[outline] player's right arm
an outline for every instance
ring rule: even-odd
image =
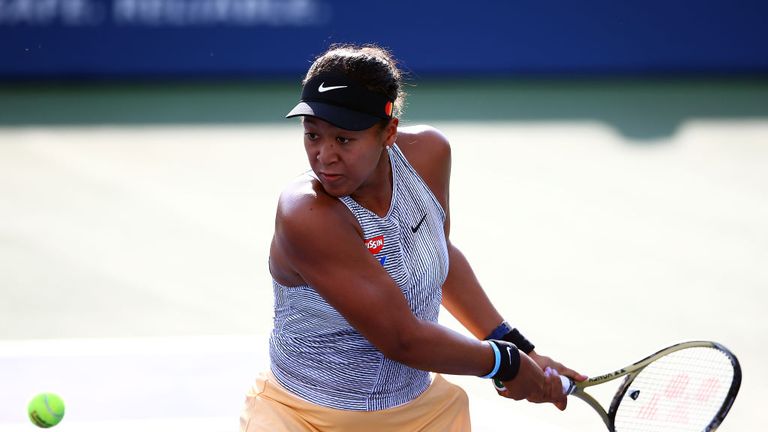
[[[273,276],[283,278],[278,282],[304,283],[312,287],[352,325],[387,357],[421,369],[449,373],[483,375],[493,367],[493,354],[487,344],[469,339],[433,323],[420,320],[412,313],[403,294],[377,260],[367,250],[360,227],[353,216],[340,201],[326,194],[315,179],[296,182],[282,194],[278,206],[275,230],[270,256]]]
[[[315,180],[304,180],[293,185],[284,192],[279,200],[274,237],[270,254],[270,266],[273,276],[282,284],[292,286],[304,283],[312,287],[352,325],[387,357],[415,368],[442,373],[483,376],[494,367],[494,353],[488,343],[464,336],[438,324],[418,319],[412,312],[403,294],[389,275],[364,245],[363,235],[357,222],[345,206],[338,200],[325,194]],[[519,375],[527,377],[516,383],[510,381],[510,397],[540,401],[552,401],[554,392],[561,398],[561,392],[555,392],[537,366],[523,362]]]

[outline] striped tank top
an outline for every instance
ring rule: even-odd
[[[274,296],[274,327],[270,339],[271,372],[284,387],[304,399],[322,406],[348,410],[367,411],[386,409],[407,403],[422,394],[430,384],[429,373],[388,359],[357,331],[309,285],[286,287],[273,280]],[[395,144],[388,151],[392,170],[393,190],[389,212],[381,218],[347,196],[339,198],[356,217],[364,233],[365,244],[400,288],[415,315],[422,320],[437,322],[442,295],[441,287],[448,273],[448,254],[444,231],[445,213],[436,198]]]

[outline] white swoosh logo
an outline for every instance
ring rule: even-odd
[[[321,93],[337,89],[346,88],[349,86],[335,86],[325,87],[324,85],[325,83],[324,82],[318,87],[318,91]]]

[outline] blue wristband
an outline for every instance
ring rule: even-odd
[[[491,339],[495,339],[500,340],[506,335],[513,330],[507,321],[503,321],[499,326],[494,329],[490,335],[485,338],[486,340]]]
[[[487,379],[491,378],[497,374],[501,364],[501,354],[497,346],[493,342],[488,342],[494,351],[495,359],[494,367],[490,373],[486,375],[481,377],[482,378]]]
[[[514,344],[522,351],[527,354],[531,353],[536,347],[528,340],[516,329],[511,327],[508,322],[504,321],[488,336],[484,340],[491,340],[491,339],[508,341]]]

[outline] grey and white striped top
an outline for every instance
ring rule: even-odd
[[[429,374],[386,358],[356,330],[310,286],[285,287],[273,280],[275,308],[274,328],[270,338],[271,371],[284,387],[306,400],[320,405],[339,409],[365,411],[386,409],[407,403],[422,394],[430,384]],[[339,198],[355,216],[363,230],[366,245],[401,289],[415,315],[420,319],[437,322],[442,295],[441,287],[448,273],[448,254],[444,231],[445,212],[428,187],[395,144],[389,150],[393,176],[393,193],[389,211],[383,218],[366,209],[349,197]]]

